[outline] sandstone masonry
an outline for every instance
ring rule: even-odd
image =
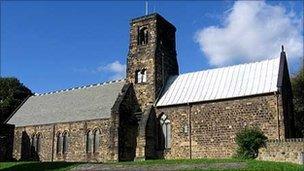
[[[259,150],[259,154],[258,158],[259,160],[274,161],[286,162],[290,162],[298,164],[304,164],[304,139],[289,139],[285,140],[276,140],[268,141],[266,147]]]
[[[233,155],[236,147],[234,139],[237,132],[247,126],[251,127],[258,126],[265,134],[270,139],[276,139],[279,137],[284,138],[284,126],[282,120],[282,113],[278,113],[278,108],[282,108],[282,106],[277,106],[278,97],[272,93],[267,95],[263,95],[244,98],[210,102],[176,106],[157,108],[158,116],[165,114],[169,117],[172,124],[172,145],[171,149],[166,150],[165,158],[199,158],[210,157],[221,158],[228,157]],[[187,131],[185,131],[185,127],[189,127]]]

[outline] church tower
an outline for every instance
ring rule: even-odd
[[[136,18],[131,20],[130,27],[130,42],[127,63],[127,82],[133,84],[138,101],[143,111],[145,110],[148,105],[152,105],[157,99],[161,92],[169,76],[175,75],[179,74],[178,65],[176,55],[176,51],[175,36],[176,28],[157,13],[152,14]]]

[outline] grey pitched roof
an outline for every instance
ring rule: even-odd
[[[37,125],[54,123],[65,122],[69,122],[87,120],[105,118],[110,118],[111,113],[111,109],[113,105],[125,82],[124,80],[120,80],[111,82],[93,85],[86,86],[65,90],[58,91],[39,95],[31,96],[19,109],[11,118],[8,122],[10,124],[14,124],[17,126]]]
[[[182,104],[222,99],[260,94],[278,91],[277,83],[278,83],[280,59],[279,57],[274,59],[266,60],[258,62],[236,65],[232,66],[201,71],[183,74],[171,77],[166,84],[164,91],[160,99],[157,103],[157,106],[164,106]]]

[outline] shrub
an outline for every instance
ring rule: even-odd
[[[238,146],[236,153],[236,157],[241,158],[248,159],[252,159],[257,157],[259,148],[260,148],[266,145],[266,142],[267,138],[260,129],[256,127],[254,128],[250,128],[246,127],[246,128],[237,133],[236,136],[235,140]]]

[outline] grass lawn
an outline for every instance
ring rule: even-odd
[[[196,159],[190,160],[155,160],[141,161],[131,162],[109,163],[105,163],[98,165],[94,165],[97,169],[106,166],[115,169],[116,167],[120,169],[124,168],[127,170],[131,170],[136,168],[142,170],[155,168],[157,170],[162,170],[166,168],[179,168],[182,170],[233,170],[246,171],[244,170],[253,171],[304,171],[304,165],[300,165],[288,163],[272,162],[261,161],[251,160],[227,159]],[[84,168],[91,165],[89,164],[76,163],[62,162],[7,162],[2,162],[0,165],[0,170],[14,170],[18,171],[35,170],[56,170],[60,171],[69,170],[75,167]],[[232,168],[226,168],[232,164],[234,164]],[[234,169],[234,167],[239,167],[241,168]]]
[[[81,163],[63,162],[0,162],[0,170],[17,171],[35,171],[52,170],[61,171],[70,170],[71,168],[76,166],[80,164]]]
[[[148,166],[161,164],[168,165],[173,164],[171,165],[178,164],[205,164],[228,163],[245,163],[246,167],[247,168],[241,169],[208,169],[211,170],[223,170],[244,171],[294,171],[304,171],[304,165],[292,164],[294,163],[276,162],[264,161],[252,160],[232,159],[228,158],[230,159],[196,159],[188,160],[190,159],[182,160],[154,160],[142,161],[130,162],[126,162],[123,164],[136,165],[148,165]],[[207,170],[205,169],[195,169],[198,170]]]

